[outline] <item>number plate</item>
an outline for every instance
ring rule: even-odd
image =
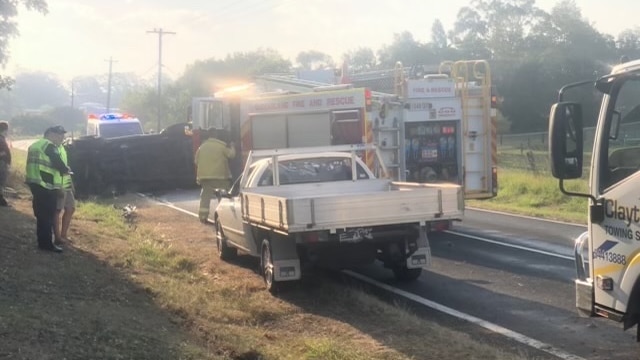
[[[340,242],[359,242],[365,239],[373,239],[372,228],[352,228],[350,229],[346,229],[345,231],[338,234]]]

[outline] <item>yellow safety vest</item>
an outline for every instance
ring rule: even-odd
[[[62,188],[65,189],[71,189],[72,187],[72,180],[71,175],[67,174],[63,174],[65,175],[62,175]],[[61,159],[65,165],[66,166],[68,167],[68,159],[66,150],[64,146],[60,145],[58,149]]]
[[[35,184],[51,190],[62,188],[62,177],[59,171],[54,168],[48,155],[46,155],[45,151],[48,145],[54,145],[51,141],[43,138],[32,144],[28,149],[26,168],[26,183]],[[44,173],[51,174],[53,179],[53,184],[46,182],[42,179],[41,172]]]

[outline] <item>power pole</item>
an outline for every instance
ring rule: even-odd
[[[74,97],[75,95],[74,82],[75,81],[71,80],[71,93],[70,97],[71,103],[71,108],[74,108]]]
[[[112,57],[111,56],[108,60],[104,60],[109,62],[108,84],[107,94],[106,113],[110,113],[111,91],[112,71],[112,66],[114,61]]]
[[[158,34],[159,45],[158,47],[159,51],[158,60],[158,77],[157,82],[158,90],[158,98],[157,109],[158,113],[157,126],[156,132],[160,133],[161,129],[162,119],[161,105],[162,101],[161,97],[162,93],[161,85],[162,69],[162,41],[163,35],[173,35],[177,33],[173,32],[165,31],[161,28],[155,29],[146,32],[149,33],[153,33]]]

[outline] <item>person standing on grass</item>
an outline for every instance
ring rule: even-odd
[[[60,246],[69,241],[68,232],[71,221],[76,208],[75,192],[71,176],[70,174],[62,175],[62,190],[58,193],[57,204],[54,228],[55,232],[54,241],[55,245]],[[68,161],[66,149],[63,145],[57,146],[62,161],[68,168]]]
[[[195,164],[197,168],[196,180],[201,187],[200,202],[198,214],[201,223],[207,223],[210,209],[210,202],[214,195],[215,189],[223,189],[228,190],[231,185],[231,174],[229,166],[229,159],[234,158],[236,154],[234,141],[232,141],[228,144],[218,138],[217,131],[213,128],[208,130],[208,139],[203,142],[195,153]]]
[[[44,137],[31,145],[28,149],[26,168],[26,181],[33,195],[32,204],[36,220],[38,248],[42,250],[57,252],[63,252],[62,248],[53,244],[54,228],[58,194],[62,188],[62,176],[70,173],[69,169],[62,160],[57,148],[62,144],[66,130],[61,126],[54,126],[45,130]]]
[[[4,188],[5,188],[9,173],[9,169],[11,164],[11,153],[6,137],[8,134],[9,127],[8,122],[4,121],[0,121],[0,206],[5,207],[11,206],[4,197]]]

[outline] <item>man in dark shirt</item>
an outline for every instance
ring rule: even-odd
[[[53,244],[54,228],[58,195],[62,186],[62,175],[70,173],[69,169],[63,162],[57,149],[64,139],[65,129],[61,126],[56,126],[46,129],[43,139],[39,140],[29,147],[27,160],[26,181],[30,188],[33,196],[33,209],[37,222],[37,233],[38,247],[43,250],[58,252],[62,252],[62,248]]]
[[[9,168],[11,164],[11,152],[6,139],[8,132],[9,127],[8,122],[4,121],[0,121],[0,205],[5,207],[9,205],[7,201],[4,197],[4,188],[6,184],[9,173]]]

